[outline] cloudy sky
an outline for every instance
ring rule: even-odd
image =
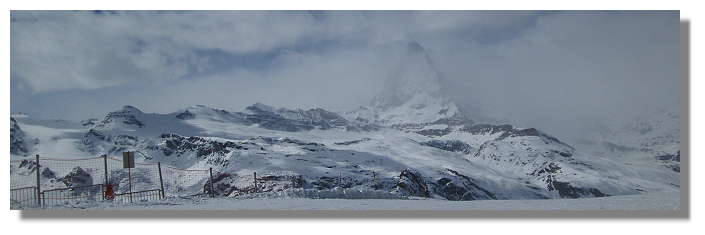
[[[78,121],[91,118],[98,118],[125,105],[132,105],[148,113],[169,113],[198,104],[231,111],[242,111],[246,106],[259,102],[280,107],[309,109],[319,107],[334,111],[349,111],[367,105],[380,90],[394,62],[409,40],[416,40],[429,52],[439,70],[445,74],[449,96],[461,106],[473,111],[501,117],[518,126],[537,127],[560,137],[579,123],[628,118],[652,111],[656,108],[676,104],[679,96],[679,11],[304,11],[127,11],[107,12],[85,11],[10,11],[10,112],[23,112],[32,117]]]

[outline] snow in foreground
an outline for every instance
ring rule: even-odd
[[[397,199],[321,199],[299,198],[202,198],[172,197],[156,202],[119,203],[104,202],[89,204],[81,204],[54,206],[47,206],[39,208],[21,208],[19,209],[68,210],[209,210],[680,210],[680,194],[676,192],[659,192],[646,194],[592,198],[570,199],[524,200],[490,200],[468,201],[450,201],[431,199],[413,199],[409,200]]]

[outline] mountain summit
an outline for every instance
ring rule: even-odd
[[[373,107],[386,108],[398,107],[412,100],[417,96],[427,96],[430,98],[441,98],[441,76],[435,67],[432,59],[421,45],[417,41],[412,41],[408,43],[407,49],[400,61],[392,71],[390,75],[387,79],[382,92],[374,98],[371,104]]]
[[[410,41],[398,64],[392,70],[381,93],[370,102],[375,115],[357,115],[361,116],[376,116],[381,123],[392,125],[414,123],[419,124],[436,122],[440,120],[451,120],[472,123],[460,110],[457,105],[444,95],[442,83],[442,75],[436,68],[432,59],[423,47],[417,41]],[[370,112],[370,109],[358,111]]]

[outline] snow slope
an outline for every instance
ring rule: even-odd
[[[100,203],[83,203],[55,206],[47,206],[40,208],[23,208],[27,209],[62,210],[373,210],[440,210],[447,211],[460,210],[473,211],[496,210],[506,211],[529,210],[681,210],[678,192],[660,192],[635,195],[577,199],[531,200],[484,200],[468,202],[426,199],[413,199],[409,200],[395,199],[320,199],[289,197],[273,198],[269,197],[247,198],[169,198],[163,201],[155,202],[121,203],[104,202]]]
[[[199,105],[166,114],[145,113],[131,105],[110,113],[102,119],[92,119],[78,123],[35,119],[22,115],[11,115],[11,135],[25,143],[26,150],[13,152],[11,160],[18,160],[38,154],[44,157],[70,159],[96,157],[103,155],[118,159],[124,151],[135,151],[137,164],[159,164],[189,170],[204,170],[212,168],[216,173],[212,192],[203,177],[190,181],[166,180],[167,194],[175,196],[187,196],[212,193],[221,197],[236,197],[261,191],[274,192],[293,188],[323,192],[337,188],[361,191],[359,198],[398,197],[425,197],[443,200],[553,199],[615,196],[679,190],[680,173],[672,167],[679,155],[669,155],[670,168],[662,167],[663,158],[651,155],[676,151],[678,125],[653,124],[651,129],[626,128],[628,132],[614,132],[611,136],[601,137],[616,145],[648,150],[631,151],[628,160],[594,152],[594,148],[575,148],[542,131],[532,128],[517,128],[511,125],[479,124],[472,120],[449,99],[442,95],[442,76],[436,70],[431,59],[419,44],[411,41],[404,62],[393,72],[385,89],[369,106],[350,112],[332,112],[321,109],[302,110],[272,107],[258,102],[240,112],[232,112]],[[11,178],[16,179],[32,171],[27,164],[11,164]],[[654,120],[676,120],[674,112],[665,111]],[[64,179],[71,169],[54,170],[56,176],[45,179]],[[263,180],[256,188],[250,184],[255,173]],[[124,182],[124,173],[109,176],[111,181]],[[152,182],[145,173],[142,185]],[[176,173],[167,173],[167,177],[184,177]],[[57,182],[43,188],[62,187]],[[595,143],[604,139],[587,136]],[[101,182],[100,176],[93,176],[95,182]]]

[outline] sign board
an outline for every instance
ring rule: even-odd
[[[134,156],[134,152],[123,152],[123,168],[135,168]]]

